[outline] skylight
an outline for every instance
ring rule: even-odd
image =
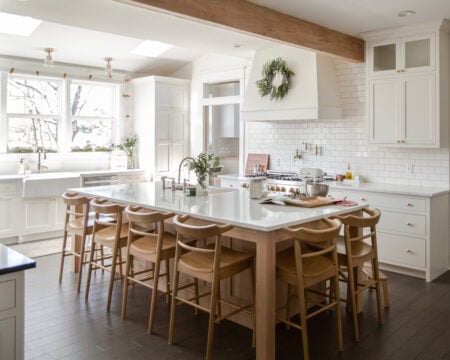
[[[157,57],[168,50],[169,49],[173,47],[173,45],[168,44],[157,41],[154,41],[146,40],[140,44],[135,48],[131,51],[132,54],[141,55],[149,57]]]
[[[42,22],[42,20],[36,19],[30,17],[11,14],[0,12],[0,33],[23,36],[30,36],[35,30]]]

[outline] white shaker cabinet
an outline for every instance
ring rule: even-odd
[[[381,212],[381,217],[377,227],[378,250],[380,267],[389,270],[424,278],[428,281],[431,281],[448,270],[449,250],[449,228],[448,224],[449,214],[448,206],[449,198],[448,192],[432,196],[419,196],[382,192],[365,192],[349,187],[348,190],[331,188],[330,195],[335,196],[346,196],[351,200],[368,202],[370,207],[378,208]]]
[[[373,144],[400,147],[419,147],[434,148],[447,146],[448,140],[449,107],[448,102],[450,77],[449,76],[449,49],[450,45],[449,34],[449,22],[445,20],[411,27],[384,30],[362,34],[366,40],[367,66],[367,107],[369,123],[369,142]]]
[[[6,181],[0,182],[0,239],[5,239],[15,237],[19,234],[20,228],[20,199],[19,194],[20,186],[20,182],[12,180],[13,181]]]
[[[154,179],[163,175],[175,175],[178,170],[178,163],[188,154],[189,126],[189,81],[181,79],[151,76],[132,80],[134,105],[134,129],[139,138],[138,152],[140,168],[152,172]]]
[[[65,206],[62,197],[50,197],[48,198],[41,198],[23,199],[23,224],[22,233],[25,241],[28,240],[36,240],[42,238],[47,238],[51,236],[50,232],[56,232],[56,235],[61,236],[61,231],[64,227]]]

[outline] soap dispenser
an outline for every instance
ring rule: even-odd
[[[21,175],[25,174],[25,166],[24,159],[22,158],[20,158],[20,160],[18,164],[18,174]]]

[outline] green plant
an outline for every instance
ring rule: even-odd
[[[131,157],[134,155],[134,151],[138,141],[137,135],[135,135],[131,137],[127,137],[119,146],[120,149],[124,150],[127,154],[127,156]]]
[[[206,188],[207,184],[206,183],[206,179],[207,175],[211,175],[213,169],[218,167],[220,164],[220,158],[211,153],[212,154],[207,154],[202,152],[197,157],[192,159],[185,165],[189,167],[189,170],[193,170],[196,174],[199,185],[203,188]]]

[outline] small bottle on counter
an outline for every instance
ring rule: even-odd
[[[351,180],[353,177],[352,172],[350,166],[350,164],[348,164],[347,169],[345,176],[345,179]]]
[[[21,175],[25,174],[25,166],[24,159],[22,158],[20,158],[20,160],[18,164],[18,174]]]

